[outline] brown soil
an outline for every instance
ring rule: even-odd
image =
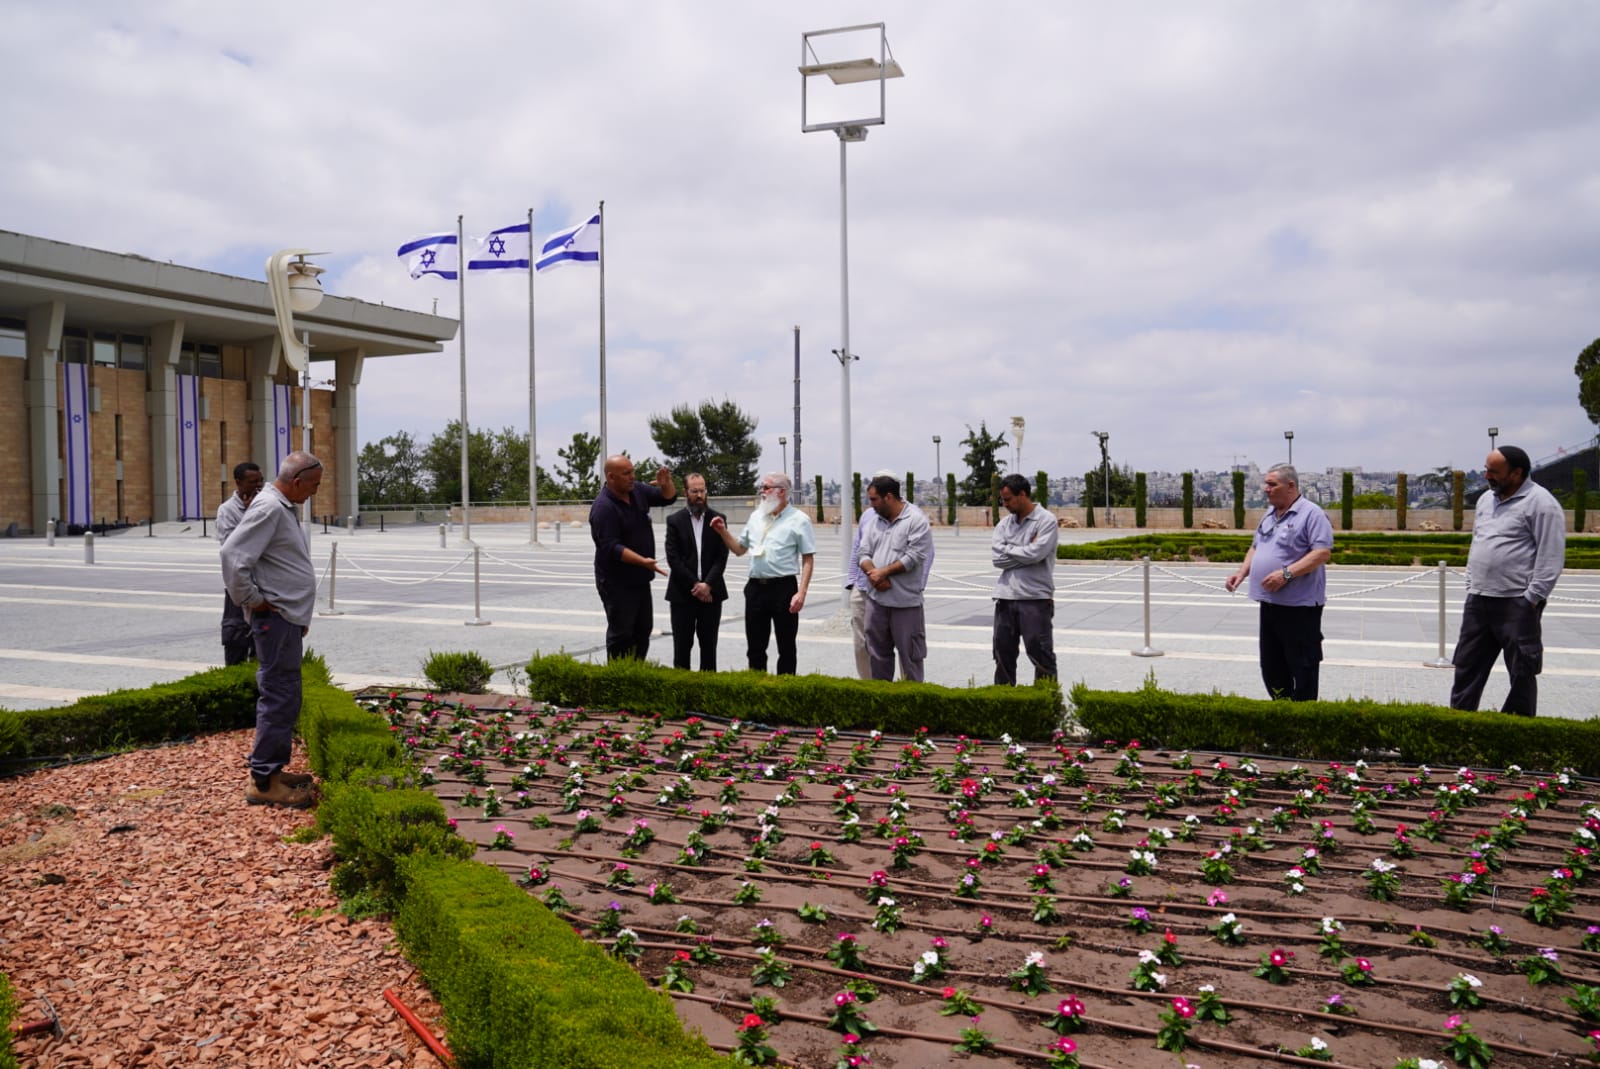
[[[639,972],[655,982],[679,952],[712,945],[721,962],[683,966],[695,990],[674,996],[682,1020],[728,1050],[754,995],[776,996],[782,1016],[768,1037],[786,1065],[834,1066],[841,1037],[823,1026],[848,975],[869,977],[880,996],[860,1010],[880,1031],[862,1044],[875,1067],[955,1064],[973,1057],[953,1050],[968,1019],[941,1015],[942,987],[955,986],[979,1004],[991,1063],[1041,1065],[1056,1034],[1044,1024],[1066,996],[1082,999],[1087,1028],[1073,1036],[1084,1066],[1317,1064],[1293,1055],[1318,1037],[1336,1065],[1393,1066],[1398,1058],[1447,1058],[1448,985],[1461,972],[1480,978],[1483,1005],[1460,1012],[1503,1067],[1586,1063],[1592,1028],[1563,1001],[1579,985],[1600,984],[1600,954],[1582,950],[1586,926],[1600,923],[1595,894],[1575,875],[1571,909],[1544,927],[1521,915],[1532,890],[1573,859],[1573,842],[1599,792],[1593,783],[1374,764],[1368,767],[1225,759],[1142,752],[1124,746],[1030,743],[1020,755],[993,741],[882,739],[601,713],[533,711],[500,701],[458,711],[392,703],[461,833],[481,844],[480,858],[519,878],[541,869],[540,897],[559,887],[574,922],[590,932],[614,904],[640,945]],[[1440,881],[1470,865],[1469,851],[1501,824],[1526,826],[1497,852],[1504,869],[1484,874],[1485,890],[1458,909],[1445,905]],[[1195,999],[1210,984],[1234,1020],[1192,1023],[1182,1058],[1157,1050],[1154,1036],[1174,995]],[[1342,922],[1347,953],[1371,960],[1373,985],[1352,986],[1319,950],[1322,917]],[[1131,981],[1140,950],[1159,950],[1169,929],[1183,964],[1163,967],[1165,991],[1136,992]],[[753,983],[759,925],[782,933],[776,953],[791,975],[782,989]],[[868,881],[881,870],[904,922],[893,934],[874,930]],[[1029,997],[1008,979],[1032,952],[1043,952],[1051,992]],[[1374,858],[1398,864],[1399,894],[1392,902],[1375,899],[1364,875]],[[1533,986],[1516,963],[1554,947],[1565,979]],[[1283,875],[1309,846],[1320,845],[1323,869],[1292,896]],[[823,956],[842,932],[856,936],[864,967],[846,974]],[[944,977],[913,982],[912,966],[937,937],[946,940]],[[1252,973],[1275,947],[1294,952],[1288,983],[1274,984]],[[1201,856],[1233,838],[1231,884],[1205,877]],[[957,897],[956,885],[994,835],[1004,855],[978,866],[978,897]],[[1056,919],[1033,918],[1042,893],[1027,884],[1044,855]],[[1243,924],[1244,945],[1223,945],[1207,931],[1230,911]],[[783,833],[754,872],[751,847],[766,817]],[[860,843],[843,842],[840,809],[848,793],[859,810]],[[1157,865],[1150,875],[1127,875],[1131,850],[1153,849]],[[1488,927],[1500,925],[1510,949],[1497,955],[1481,946]],[[894,838],[914,835],[923,841],[895,868]],[[1391,856],[1397,825],[1405,825],[1415,857]],[[1372,832],[1358,830],[1351,804],[1369,798]],[[650,904],[649,885],[669,883],[678,903]],[[690,865],[683,854],[697,832],[710,856]],[[1140,934],[1129,923],[1134,907],[1148,911],[1154,930]],[[1163,842],[1155,829],[1188,826],[1194,838]],[[642,820],[655,837],[631,850],[626,839]],[[599,830],[577,832],[578,808],[587,809]],[[492,786],[503,811],[486,817],[483,802]],[[823,924],[801,919],[803,905],[827,910]],[[954,837],[963,809],[972,823],[968,840]],[[511,848],[491,849],[498,828],[514,837]],[[606,884],[624,863],[633,886]],[[1083,831],[1094,844],[1081,852],[1069,845]],[[1127,898],[1109,892],[1123,877],[1131,882]],[[1125,828],[1107,827],[1113,810],[1125,813]],[[747,881],[760,900],[735,901]],[[812,865],[813,842],[833,860]],[[902,819],[890,807],[897,796],[910,805]],[[1336,994],[1349,1012],[1323,1011]],[[1436,842],[1421,834],[1435,812]],[[675,930],[687,916],[700,935]],[[1253,824],[1263,843],[1242,841]],[[1243,793],[1221,810],[1230,787]]]

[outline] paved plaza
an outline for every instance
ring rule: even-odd
[[[323,581],[307,646],[324,656],[341,686],[416,684],[430,651],[476,651],[501,668],[495,686],[509,690],[530,654],[557,651],[603,660],[604,617],[592,582],[592,544],[584,527],[541,531],[541,545],[530,547],[527,524],[477,524],[471,533],[478,548],[476,606],[472,547],[434,527],[313,531],[312,554]],[[218,632],[223,596],[215,540],[202,537],[200,525],[174,523],[98,538],[90,565],[81,538],[0,540],[0,706],[18,709],[58,705],[105,690],[169,681],[222,663]],[[1221,582],[1236,565],[1157,565],[1150,572],[1151,659],[1130,654],[1145,647],[1143,573],[1138,565],[1060,563],[1054,635],[1063,683],[1114,689],[1136,688],[1152,673],[1163,688],[1264,696],[1255,657],[1256,605],[1242,594],[1225,594]],[[1440,585],[1434,569],[1331,568],[1321,696],[1445,703],[1452,673],[1424,664],[1439,657]],[[938,529],[935,568],[927,591],[928,681],[957,687],[990,682],[991,569],[986,531]],[[1540,683],[1542,715],[1587,719],[1600,705],[1600,573],[1566,573],[1545,613],[1546,667]],[[848,623],[840,616],[839,534],[825,527],[818,532],[818,566],[800,628],[799,671],[844,675],[854,672]],[[741,590],[747,564],[731,560],[718,657],[724,668],[744,666]],[[1453,648],[1465,589],[1458,569],[1446,574],[1445,655]],[[651,658],[670,663],[671,642],[660,580]],[[1497,707],[1507,688],[1503,668],[1497,668],[1484,695],[1485,707]],[[1063,540],[1120,536],[1119,532],[1062,531]],[[1024,656],[1020,675],[1032,678]]]

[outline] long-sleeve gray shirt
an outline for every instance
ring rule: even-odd
[[[922,605],[925,580],[922,574],[932,555],[932,538],[930,525],[924,513],[915,504],[905,503],[894,521],[881,520],[877,525],[865,525],[862,529],[857,563],[870,560],[874,567],[886,567],[899,560],[905,571],[889,577],[889,589],[880,591],[867,584],[866,593],[874,602],[887,608],[904,608]]]
[[[270,601],[286,621],[304,627],[309,626],[314,608],[317,579],[293,504],[271,483],[260,491],[220,551],[222,570],[227,592],[235,603],[245,607]]]
[[[224,543],[241,520],[248,506],[247,502],[242,501],[237,490],[220,504],[215,517],[215,533],[219,543]]]
[[[1547,600],[1564,566],[1566,517],[1564,511],[1548,490],[1528,480],[1508,499],[1500,500],[1492,490],[1484,492],[1476,502],[1466,581],[1468,593],[1489,597],[1523,597],[1535,603]]]
[[[1030,600],[1053,599],[1055,590],[1054,577],[1059,531],[1057,517],[1036,503],[1023,519],[1006,512],[994,529],[991,540],[991,558],[993,566],[1000,570],[992,597],[997,600]]]

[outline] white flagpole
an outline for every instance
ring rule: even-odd
[[[605,205],[602,199],[599,203],[599,265],[600,269],[599,284],[599,405],[600,461],[603,474],[605,460],[609,456],[607,444],[606,364],[605,269],[606,265],[603,210]]]
[[[536,261],[533,226],[533,208],[527,211],[528,227],[528,359],[529,423],[528,444],[529,448],[530,518],[530,544],[538,546],[538,506],[535,365],[535,322],[534,281]]]
[[[465,288],[468,260],[464,241],[463,216],[458,214],[458,311],[459,321],[458,334],[460,398],[461,472],[463,515],[463,540],[471,544],[470,493],[468,454],[467,377],[466,346]]]

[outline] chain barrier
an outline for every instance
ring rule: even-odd
[[[1420,572],[1389,583],[1380,584],[1364,588],[1329,595],[1329,601],[1339,598],[1358,596],[1401,586],[1429,576],[1437,577],[1437,572]]]
[[[413,586],[435,581],[444,577],[473,560],[473,554],[468,554],[449,567],[434,575],[418,579],[406,580],[390,579],[374,573],[365,568],[357,561],[347,556],[343,558],[345,563],[368,577],[381,582],[399,586]]]
[[[540,578],[569,578],[571,573],[546,570],[540,570],[518,562],[506,559],[484,549],[482,556],[486,559],[527,573]]]

